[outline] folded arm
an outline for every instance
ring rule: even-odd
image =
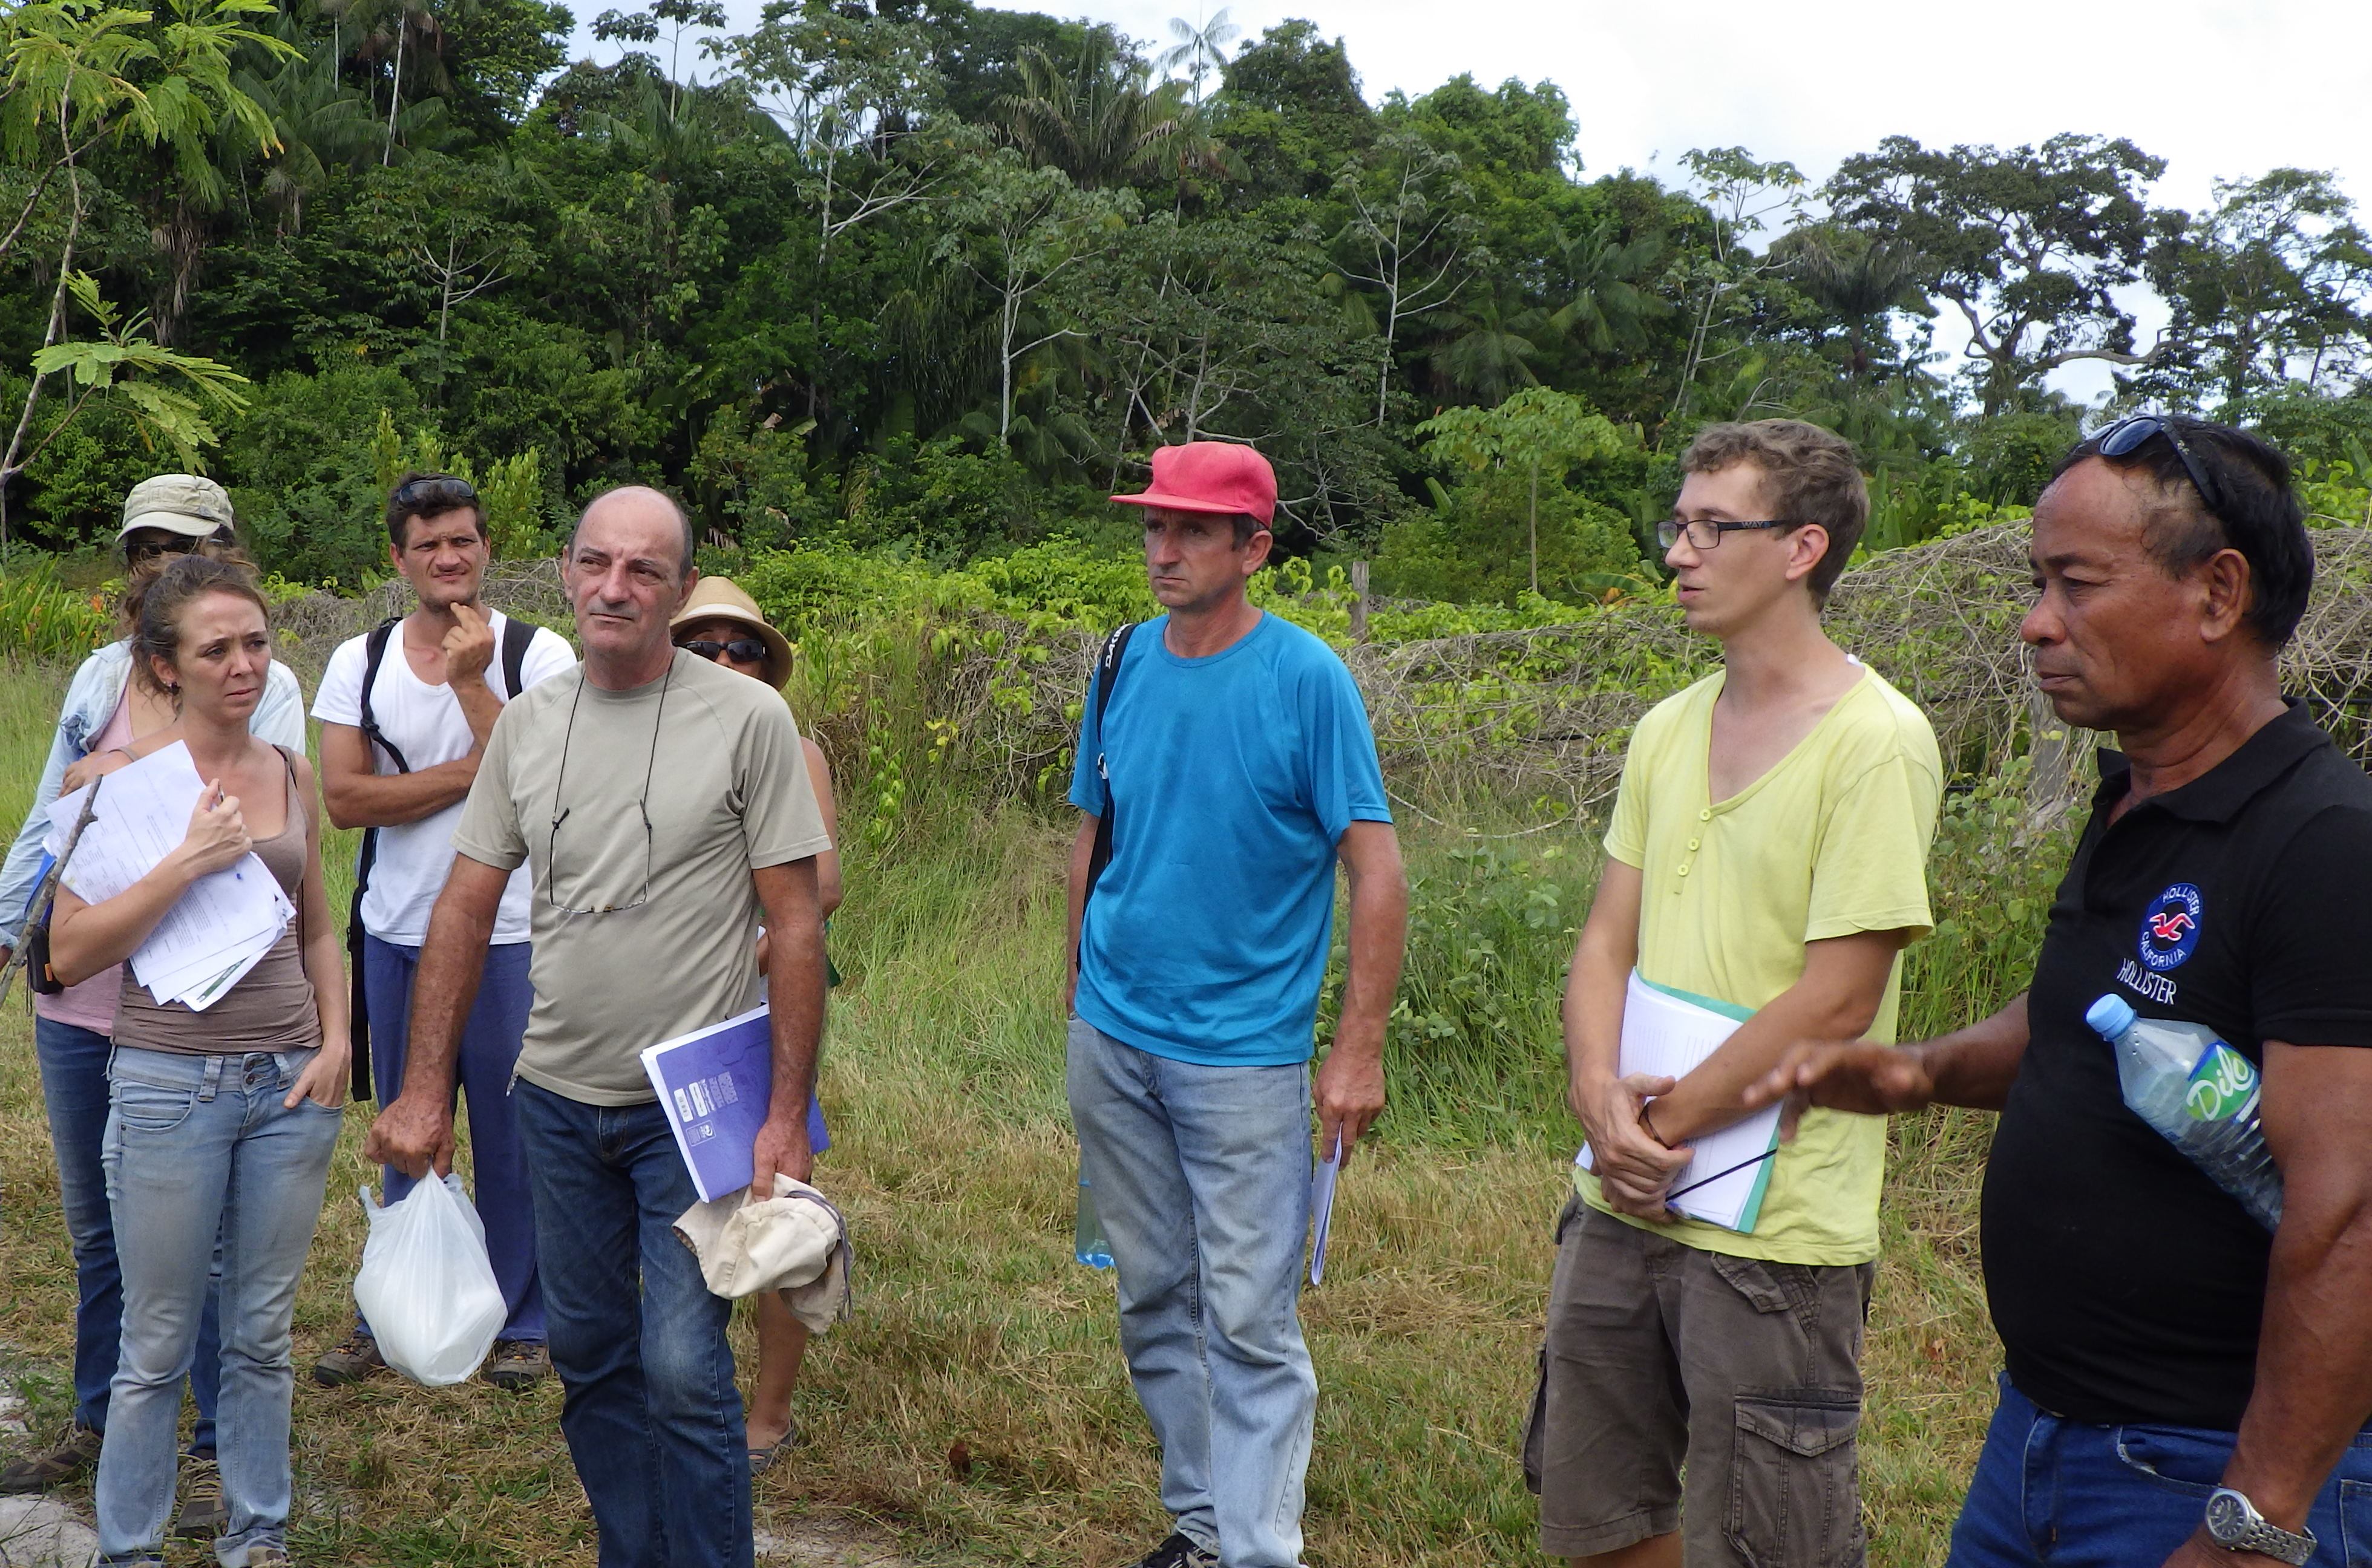
[[[396,826],[420,820],[464,799],[476,777],[483,750],[483,741],[462,758],[410,772],[380,773],[374,771],[370,742],[358,726],[323,724],[320,741],[322,789],[330,819],[338,827],[349,829]]]

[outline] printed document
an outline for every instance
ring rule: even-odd
[[[197,879],[158,923],[130,959],[134,978],[161,1003],[179,1001],[200,1012],[227,992],[275,944],[296,912],[260,857],[250,852],[232,865]],[[106,775],[102,783],[58,798],[51,811],[52,849],[62,849],[94,786],[99,789],[97,807],[63,876],[64,883],[87,902],[100,902],[129,889],[182,842],[204,785],[184,744],[176,743]]]
[[[1340,1143],[1338,1134],[1337,1142],[1314,1167],[1310,1189],[1310,1226],[1312,1237],[1308,1281],[1313,1287],[1322,1283],[1331,1215],[1340,1168]]]
[[[647,1048],[639,1054],[702,1200],[711,1202],[749,1188],[754,1173],[754,1140],[767,1115],[772,1076],[772,1034],[769,1009],[764,1005],[734,1017]]]
[[[1750,1234],[1756,1222],[1778,1143],[1780,1107],[1773,1105],[1727,1127],[1690,1140],[1693,1158],[1673,1182],[1671,1205],[1686,1215],[1731,1230]],[[1680,1078],[1705,1061],[1751,1013],[1749,1009],[1663,988],[1646,981],[1634,970],[1627,986],[1619,1062],[1622,1075],[1645,1074]],[[1576,1160],[1585,1169],[1593,1167],[1587,1146]]]

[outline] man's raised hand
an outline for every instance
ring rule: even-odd
[[[451,607],[455,626],[447,633],[442,644],[448,686],[457,686],[463,681],[483,679],[496,648],[489,617],[476,606],[461,602]]]
[[[1806,1042],[1791,1047],[1775,1068],[1746,1087],[1741,1099],[1750,1109],[1785,1101],[1780,1125],[1783,1141],[1794,1138],[1804,1109],[1817,1107],[1878,1116],[1922,1109],[1933,1101],[1936,1087],[1924,1053],[1917,1048],[1855,1042]]]

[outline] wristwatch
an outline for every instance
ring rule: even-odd
[[[2230,1487],[2218,1487],[2206,1503],[2204,1525],[2213,1541],[2228,1551],[2256,1553],[2301,1568],[2310,1561],[2318,1543],[2311,1531],[2289,1532],[2268,1522],[2245,1494]]]

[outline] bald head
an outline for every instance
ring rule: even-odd
[[[601,492],[587,504],[570,537],[569,553],[573,558],[579,540],[597,513],[623,507],[637,518],[646,521],[657,514],[668,517],[680,537],[680,575],[689,576],[695,555],[695,535],[689,516],[669,494],[650,486],[624,485]]]

